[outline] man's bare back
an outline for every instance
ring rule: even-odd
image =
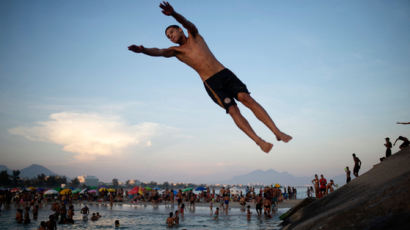
[[[253,112],[257,118],[265,124],[275,135],[278,141],[289,142],[292,137],[280,131],[263,107],[252,98],[245,84],[239,80],[233,72],[226,68],[217,60],[208,47],[205,41],[194,24],[178,13],[174,11],[173,7],[167,2],[162,2],[160,7],[165,15],[174,17],[188,32],[188,36],[185,36],[183,29],[176,25],[169,26],[165,31],[166,35],[170,41],[179,45],[163,49],[153,48],[146,48],[142,46],[132,45],[127,48],[136,53],[143,53],[152,56],[171,57],[175,57],[197,71],[200,76],[209,95],[217,104],[226,109],[226,112],[230,114],[236,125],[258,145],[264,152],[268,153],[274,145],[265,141],[256,134],[246,119],[243,117],[238,108],[235,100],[239,101]]]

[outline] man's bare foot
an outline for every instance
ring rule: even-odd
[[[280,133],[276,135],[276,137],[278,141],[282,141],[286,143],[290,141],[292,138],[292,137],[282,132],[280,132]]]
[[[269,153],[269,152],[272,148],[273,146],[274,145],[261,139],[262,140],[258,143],[257,143],[263,152],[264,151],[265,153]]]

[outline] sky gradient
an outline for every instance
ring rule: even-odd
[[[274,143],[272,151],[267,155],[236,127],[231,118],[209,98],[197,73],[175,58],[157,58],[131,52],[126,49],[132,44],[163,48],[173,46],[163,33],[166,26],[178,23],[160,12],[159,1],[53,1],[49,0],[33,1],[0,1],[0,61],[0,163],[13,169],[22,168],[35,163],[67,176],[94,175],[105,181],[115,178],[122,180],[204,182],[221,180],[258,169],[273,169],[301,176],[320,174],[331,176],[343,174],[344,166],[353,166],[352,153],[356,153],[363,163],[362,171],[368,171],[384,154],[384,138],[389,137],[394,140],[400,135],[410,137],[410,126],[396,124],[397,121],[410,121],[410,1],[171,1],[173,8],[195,24],[218,60],[233,71],[247,86],[252,95],[269,113],[280,129],[294,137],[289,144],[277,142],[273,134],[264,126],[243,105],[239,107],[259,136]],[[397,144],[393,149],[393,153],[398,150]]]

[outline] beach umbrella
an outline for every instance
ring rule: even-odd
[[[49,191],[48,189],[45,193],[44,191],[44,195],[51,195],[58,194],[58,191],[51,189]]]
[[[18,192],[21,190],[18,188],[13,188],[9,191],[11,192],[15,193],[13,192]]]
[[[94,190],[89,190],[88,193],[97,193],[97,190],[93,189]]]
[[[197,191],[202,191],[206,190],[206,188],[201,186],[199,187],[198,187],[194,190]]]
[[[146,188],[145,186],[145,190],[150,191],[152,190],[152,188],[147,186]]]
[[[190,191],[194,189],[192,188],[185,188],[185,189],[181,191],[183,192]]]
[[[63,189],[60,188],[55,188],[53,189],[59,192]]]
[[[275,186],[276,188],[280,188],[282,186],[279,184],[275,184]]]
[[[80,194],[84,194],[87,190],[87,188],[86,188],[82,190],[81,189]]]
[[[75,194],[80,192],[81,190],[77,188],[77,189],[72,190],[72,193]]]
[[[113,192],[117,191],[113,188],[110,188],[106,190],[109,192]]]
[[[160,188],[159,187],[155,187],[154,190],[160,190]]]
[[[71,191],[71,189],[67,188],[68,189],[64,189],[60,191],[61,196],[62,195],[66,195],[70,193]]]
[[[241,190],[237,189],[239,188],[234,187],[232,188],[229,189],[229,190],[231,194],[235,195],[240,194]]]
[[[136,186],[128,192],[128,194],[133,195],[139,193],[139,188],[140,187]]]
[[[35,191],[36,189],[37,188],[30,186],[32,187],[28,187],[27,190],[31,191]]]
[[[104,187],[101,187],[101,189],[100,187],[98,191],[101,192],[106,191],[108,189]]]

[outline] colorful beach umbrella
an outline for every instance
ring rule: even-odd
[[[72,190],[72,193],[75,194],[81,192],[81,190],[77,188],[77,189]]]
[[[88,189],[84,189],[80,191],[80,194],[84,194],[87,190]]]
[[[275,184],[275,186],[276,188],[280,188],[282,186],[279,184]]]
[[[13,188],[9,191],[11,192],[15,193],[13,192],[18,192],[21,190],[18,188]]]
[[[202,191],[206,190],[206,188],[201,186],[199,187],[198,187],[194,190],[197,191]]]
[[[145,186],[145,190],[150,191],[152,190],[152,188],[147,186],[146,188]]]
[[[64,189],[60,191],[61,196],[62,195],[66,195],[70,193],[71,191],[71,189],[67,188],[68,189]]]
[[[51,189],[49,191],[48,189],[45,193],[44,191],[44,195],[51,195],[58,194],[58,191]]]
[[[184,192],[193,190],[193,188],[186,188],[181,191]]]
[[[113,192],[117,191],[113,188],[110,188],[106,190],[109,192]]]
[[[88,193],[97,193],[97,190],[93,189],[94,190],[89,190]]]
[[[101,192],[107,191],[107,188],[103,187],[101,187],[101,189],[100,187],[98,191]]]

